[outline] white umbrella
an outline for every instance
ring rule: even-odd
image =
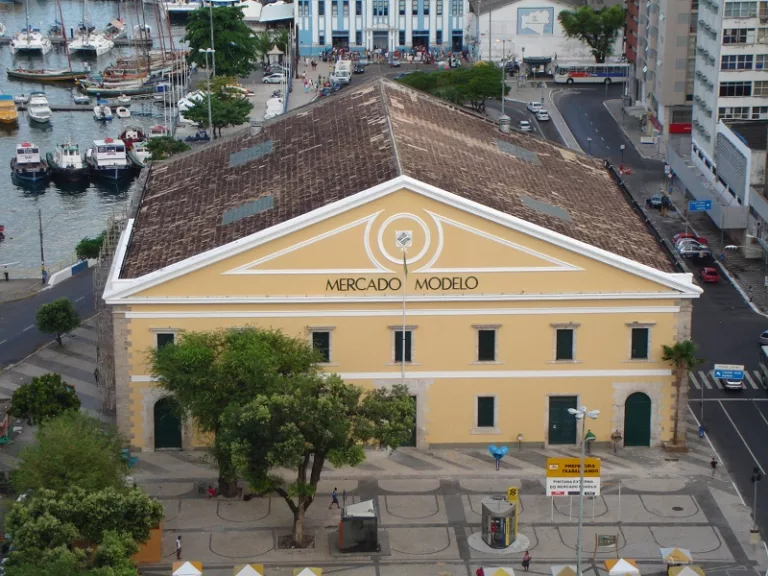
[[[632,564],[624,559],[620,559],[610,568],[609,573],[610,576],[622,576],[624,575],[639,576],[640,573],[637,567]]]
[[[202,570],[199,569],[190,562],[186,561],[188,562],[184,562],[173,571],[172,576],[202,576]]]

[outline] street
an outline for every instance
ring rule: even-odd
[[[74,277],[66,280],[48,290],[43,291],[31,297],[9,303],[0,303],[0,369],[18,362],[43,345],[53,340],[53,336],[39,332],[35,326],[35,318],[37,310],[41,305],[62,297],[66,297],[72,300],[77,311],[83,320],[91,316],[94,312],[92,269],[88,269]]]
[[[538,121],[532,113],[528,111],[524,103],[508,100],[513,97],[513,92],[511,92],[504,104],[504,113],[511,118],[512,127],[517,127],[520,120],[526,120],[530,122],[532,127],[532,132],[558,144],[563,145],[563,141],[553,121]],[[493,100],[486,103],[486,108],[492,109],[501,112],[501,102]]]

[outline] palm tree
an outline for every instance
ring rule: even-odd
[[[256,51],[261,60],[262,64],[265,64],[267,59],[267,54],[272,48],[274,46],[274,42],[269,31],[265,30],[255,35],[256,43]]]
[[[676,343],[671,346],[663,345],[663,352],[662,359],[672,364],[675,374],[676,400],[674,419],[673,438],[673,444],[678,445],[680,409],[680,402],[681,390],[686,379],[688,371],[703,361],[696,357],[697,345],[689,339]]]

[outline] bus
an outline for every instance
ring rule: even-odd
[[[554,78],[555,83],[564,83],[568,84],[579,83],[602,83],[609,84],[615,82],[626,82],[629,76],[630,65],[626,63],[618,63],[586,64],[582,63],[580,64],[558,64],[555,69]]]

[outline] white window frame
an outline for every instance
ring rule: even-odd
[[[500,325],[473,325],[472,327],[475,331],[475,350],[474,361],[470,364],[487,365],[497,365],[502,363],[499,359],[499,349],[498,345]],[[480,344],[479,339],[481,330],[486,331],[494,331],[494,360],[479,360]]]
[[[317,332],[320,333],[328,333],[329,344],[328,349],[329,353],[328,354],[329,362],[319,362],[318,364],[322,366],[330,366],[334,365],[333,344],[333,331],[335,330],[335,326],[308,326],[307,328],[309,345],[314,349],[313,334]]]
[[[154,346],[155,349],[159,349],[158,342],[158,334],[173,334],[174,338],[174,344],[176,343],[178,338],[179,330],[174,328],[152,328],[151,330],[153,334]]]
[[[553,354],[551,363],[560,364],[568,364],[581,363],[577,358],[577,337],[576,330],[580,327],[580,323],[553,323],[549,325],[553,328]],[[572,359],[568,360],[564,359],[557,359],[557,334],[558,330],[563,330],[565,329],[569,329],[573,332],[572,345]]]
[[[498,425],[499,423],[499,403],[497,394],[487,393],[479,393],[474,395],[474,411],[471,431],[470,434],[477,435],[500,435],[502,432]],[[478,406],[479,398],[493,398],[494,402],[494,426],[490,427],[478,427],[478,419],[479,413]]]
[[[404,327],[401,325],[395,325],[393,326],[389,326],[391,333],[391,364],[400,366],[402,362],[396,360],[396,332],[402,332]],[[418,326],[412,325],[405,325],[405,332],[411,332],[411,344],[410,348],[411,356],[411,360],[404,363],[407,365],[418,365],[415,361],[415,331]]]
[[[652,334],[653,330],[651,329],[655,326],[655,322],[632,322],[626,324],[628,331],[628,339],[627,362],[634,363],[644,363],[655,362],[652,351],[652,340],[653,342]],[[632,358],[632,328],[643,328],[648,330],[647,348],[648,358]]]

